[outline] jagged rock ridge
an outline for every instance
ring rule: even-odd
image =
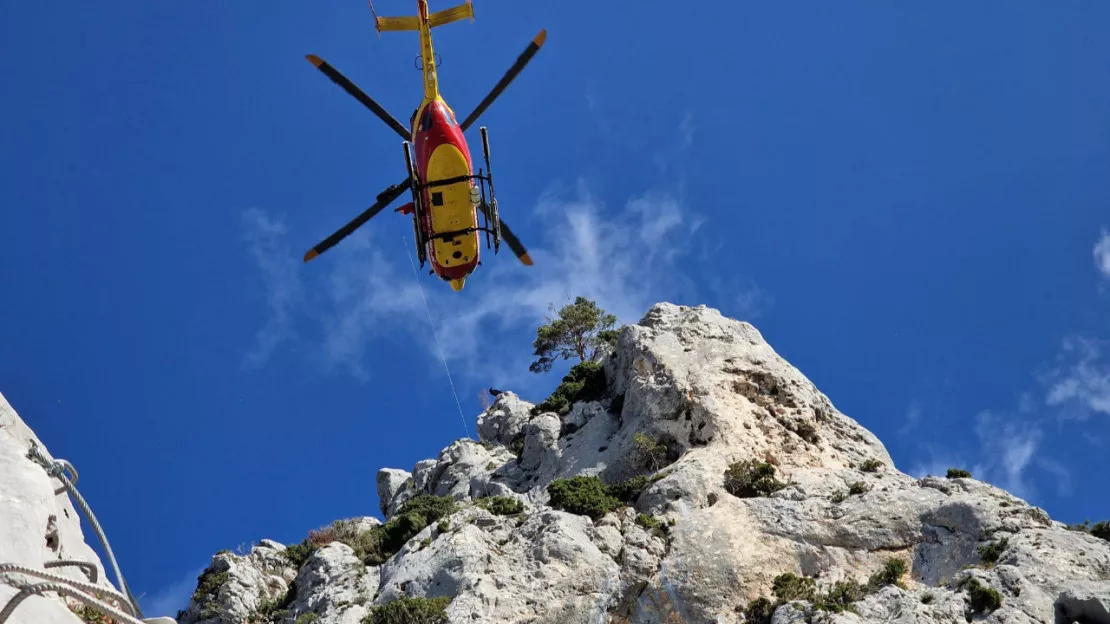
[[[277,622],[284,624],[382,622],[636,622],[835,622],[933,623],[970,621],[1110,624],[1110,542],[1066,526],[1005,491],[970,478],[911,477],[897,470],[880,440],[835,407],[812,383],[774,351],[755,328],[707,308],[658,304],[638,324],[622,328],[617,347],[603,357],[604,397],[576,403],[568,414],[533,413],[533,405],[506,391],[478,419],[479,442],[461,439],[411,470],[383,469],[376,480],[385,525],[370,517],[315,532],[304,544],[261,543],[247,556],[217,554],[180,623]],[[439,616],[369,616],[373,607],[393,604],[443,614]],[[447,500],[454,508],[428,511]]]

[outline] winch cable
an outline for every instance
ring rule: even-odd
[[[78,566],[84,569],[91,583],[84,583],[42,570],[37,570],[16,564],[0,564],[0,578],[10,584],[20,587],[21,591],[10,599],[0,612],[0,624],[4,624],[18,605],[29,596],[50,592],[67,595],[125,624],[142,624],[141,619],[143,615],[120,570],[116,559],[102,527],[87,502],[75,487],[79,475],[71,463],[63,459],[51,460],[38,447],[33,439],[27,456],[46,469],[48,475],[61,481],[63,488],[54,492],[59,495],[63,490],[73,498],[93,528],[108,558],[122,593],[96,585],[96,568],[91,563],[65,560],[49,562],[44,567]],[[46,581],[33,584],[19,584],[9,579],[8,574],[18,574],[37,577]],[[113,607],[99,598],[102,594],[118,601],[123,610]],[[72,481],[67,474],[67,470],[72,476]]]
[[[465,416],[458,397],[456,389],[442,346],[438,337],[438,333],[430,311],[430,307],[427,302],[411,251],[407,243],[407,237],[402,236],[413,273],[416,282],[426,309],[428,320],[435,338],[441,360],[444,366],[458,410],[460,418],[464,426],[464,430],[467,438],[471,438]]]

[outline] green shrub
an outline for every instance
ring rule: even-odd
[[[852,603],[864,598],[867,593],[864,587],[854,580],[843,580],[837,582],[825,593],[817,597],[814,603],[815,607],[822,610],[838,613],[853,609]]]
[[[742,612],[745,618],[746,624],[770,624],[775,610],[777,606],[768,599],[764,597],[760,597],[750,601],[746,607]]]
[[[299,569],[305,563],[312,553],[313,549],[306,541],[298,544],[294,544],[287,546],[283,553],[285,557],[294,568]]]
[[[875,472],[884,465],[881,461],[874,459],[868,459],[861,465],[860,469],[865,472]]]
[[[642,492],[653,480],[645,475],[639,475],[629,479],[611,484],[606,486],[609,495],[624,503],[633,504]]]
[[[455,512],[456,506],[452,498],[421,494],[406,502],[387,523],[363,530],[354,520],[340,520],[322,529],[310,531],[309,536],[300,544],[287,547],[285,557],[298,569],[316,550],[331,542],[338,541],[351,547],[355,555],[367,565],[380,565],[401,549],[407,541],[431,524]]]
[[[961,478],[971,478],[971,473],[965,470],[961,469],[953,468],[948,468],[946,477],[950,479]]]
[[[885,563],[883,569],[873,574],[868,581],[868,587],[872,589],[877,589],[885,585],[894,585],[904,589],[905,587],[900,578],[907,572],[907,564],[902,559],[896,558],[888,558]]]
[[[615,509],[621,504],[620,500],[610,494],[609,488],[596,476],[576,476],[569,479],[557,479],[548,485],[551,507],[571,513],[588,516],[595,520],[599,519],[607,513]]]
[[[401,549],[407,541],[431,524],[455,512],[456,506],[452,498],[421,494],[406,502],[389,522],[374,528],[371,532],[377,534],[377,548],[368,550],[362,560],[368,565],[380,565]]]
[[[1002,538],[1001,540],[985,545],[979,546],[977,550],[983,563],[992,565],[997,562],[1008,545],[1008,538]]]
[[[1110,541],[1110,521],[1100,521],[1092,525],[1089,531],[1090,534],[1104,540]]]
[[[115,624],[115,620],[96,609],[88,606],[83,603],[77,604],[68,604],[69,610],[77,616],[80,620],[86,624]]]
[[[450,602],[451,597],[440,597],[431,599],[419,597],[407,597],[394,600],[384,605],[374,606],[366,617],[362,620],[362,624],[445,624],[449,621],[445,609]]]
[[[920,601],[921,603],[926,605],[934,603],[935,598],[934,594],[930,592],[926,592],[921,596]]]
[[[792,573],[785,573],[773,578],[772,592],[781,603],[799,600],[812,602],[816,595],[815,579],[808,577],[800,577]]]
[[[557,388],[546,400],[532,408],[532,415],[548,412],[555,412],[561,416],[569,413],[575,402],[598,400],[604,395],[606,388],[606,381],[602,364],[595,361],[585,361],[573,366]]]
[[[854,482],[849,486],[848,495],[861,495],[869,491],[870,488],[863,482]]]
[[[668,449],[666,445],[654,440],[642,432],[636,432],[633,437],[634,444],[635,462],[639,467],[647,469],[651,472],[655,472],[666,465],[668,457]]]
[[[474,503],[478,506],[489,511],[494,514],[503,516],[519,514],[524,510],[524,505],[522,501],[511,497],[502,496],[480,498]]]
[[[229,574],[227,571],[217,572],[210,569],[204,571],[198,578],[198,584],[192,596],[193,601],[199,604],[202,604],[216,597],[220,588],[229,580]]]
[[[773,578],[772,591],[777,600],[775,602],[762,598],[751,601],[745,609],[735,608],[744,614],[748,622],[769,623],[772,614],[778,606],[795,600],[810,602],[817,609],[832,612],[855,611],[854,603],[879,590],[883,585],[892,584],[904,588],[899,578],[907,571],[906,562],[896,558],[890,558],[885,563],[882,569],[874,573],[864,586],[852,579],[838,581],[822,593],[817,590],[815,578],[809,577],[800,577],[792,573],[785,573]],[[932,601],[932,596],[921,600],[927,603]]]
[[[547,486],[551,507],[571,513],[588,516],[595,520],[625,504],[632,504],[649,484],[655,480],[645,475],[640,475],[627,480],[610,484],[604,484],[598,476],[578,476],[568,479],[557,479]]]
[[[315,624],[319,619],[316,613],[311,612],[309,613],[305,613],[301,615],[296,619],[295,624]]]
[[[842,490],[836,490],[830,497],[830,501],[834,503],[838,504],[844,501],[847,497],[847,493]]]
[[[732,463],[724,473],[724,486],[727,491],[737,497],[744,498],[763,496],[767,496],[776,491],[783,489],[788,484],[778,481],[775,477],[775,467],[770,463],[753,460],[743,460]]]
[[[972,578],[967,582],[966,587],[968,592],[971,610],[974,613],[991,612],[1001,607],[1002,599],[998,591],[986,585],[981,584],[977,579]]]
[[[636,523],[649,530],[654,536],[665,539],[669,531],[669,526],[653,516],[649,516],[640,512],[636,518]]]

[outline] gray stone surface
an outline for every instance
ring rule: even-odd
[[[726,318],[710,308],[658,304],[638,324],[622,329],[616,349],[603,360],[608,389],[602,400],[575,405],[567,416],[530,413],[533,405],[506,391],[478,419],[479,441],[459,440],[408,471],[383,468],[377,482],[383,517],[388,518],[421,493],[449,497],[459,505],[453,516],[424,528],[381,565],[366,565],[349,545],[332,541],[295,566],[279,544],[264,541],[247,556],[216,555],[209,570],[228,573],[208,606],[216,617],[200,618],[201,605],[192,604],[181,624],[268,622],[290,624],[312,612],[318,624],[356,624],[374,607],[404,597],[453,597],[446,610],[451,623],[490,622],[529,624],[564,622],[660,624],[678,622],[741,624],[750,600],[772,597],[772,581],[784,572],[813,577],[820,592],[847,580],[863,584],[894,557],[908,569],[900,584],[876,586],[845,611],[833,613],[803,600],[777,606],[771,621],[778,624],[810,622],[916,624],[978,622],[1110,624],[1110,542],[1068,528],[1021,499],[977,479],[913,478],[899,471],[880,440],[832,404],[799,370],[781,358],[751,325]],[[650,480],[632,503],[596,519],[551,508],[548,487],[555,479],[594,474],[608,484],[642,475]],[[739,498],[726,489],[725,471],[741,459],[771,463],[783,487],[766,496]],[[12,555],[40,561],[44,554],[39,541],[46,510],[14,516]],[[500,517],[474,503],[477,498],[504,495],[525,502],[523,513]],[[973,584],[997,590],[1003,604],[996,610],[969,615]],[[41,489],[46,482],[27,469],[19,478],[23,489]],[[980,546],[1005,542],[997,561],[982,561]],[[648,454],[637,440],[661,444],[662,453]],[[361,519],[362,530],[372,530],[379,521]],[[35,504],[47,509],[51,496],[40,496]],[[858,482],[863,493],[847,493]]]

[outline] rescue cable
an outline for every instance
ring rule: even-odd
[[[458,410],[461,419],[463,423],[467,438],[471,438],[466,420],[449,368],[430,310],[429,306],[424,293],[415,264],[412,257],[411,250],[407,243],[407,238],[402,236],[409,260],[414,274],[414,278],[416,282],[423,300],[430,325],[437,344],[438,350],[446,372]]]

